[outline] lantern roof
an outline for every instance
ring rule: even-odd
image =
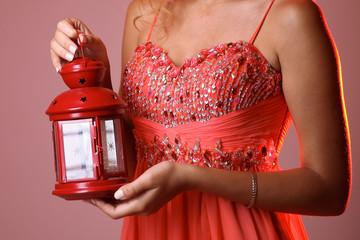
[[[60,73],[66,85],[70,88],[94,87],[99,85],[103,79],[106,69],[104,63],[95,59],[90,58],[86,57],[78,58],[66,64],[61,68]]]
[[[64,65],[59,73],[60,73],[67,86],[71,88],[71,89],[58,95],[51,103],[46,112],[49,116],[50,120],[60,120],[105,116],[118,115],[124,113],[125,109],[127,106],[123,100],[113,91],[106,88],[98,87],[104,76],[106,69],[104,64],[100,61],[83,56],[82,58],[78,58]]]
[[[49,115],[50,120],[55,120],[70,119],[90,117],[97,116],[105,116],[123,114],[127,106],[125,102],[113,91],[109,89],[100,87],[88,87],[84,88],[78,88],[72,89],[62,93],[55,98],[52,102],[45,113]]]

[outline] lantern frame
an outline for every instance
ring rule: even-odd
[[[53,127],[53,132],[54,152],[56,179],[57,183],[53,192],[53,194],[69,200],[85,199],[92,198],[111,198],[116,190],[128,181],[126,162],[126,154],[123,143],[124,143],[123,128],[123,117],[114,115],[116,116],[100,116],[67,120],[57,120],[52,123]],[[92,166],[93,177],[89,178],[68,179],[67,175],[62,128],[63,124],[79,123],[77,122],[88,123],[89,125],[91,138],[92,160],[93,168]],[[120,154],[116,153],[117,171],[106,173],[104,165],[104,159],[101,132],[102,130],[99,123],[103,120],[112,120],[114,124],[114,131],[120,131],[120,133],[114,133],[115,141],[120,141],[120,144],[116,144],[116,151],[120,151]],[[114,123],[118,120],[118,124]],[[121,155],[121,159],[117,158]]]
[[[109,89],[95,86],[82,87],[74,88],[60,94],[53,100],[46,112],[49,116],[50,121],[53,121],[52,126],[53,132],[54,152],[56,179],[55,189],[52,194],[69,200],[99,198],[112,198],[115,191],[130,180],[127,175],[126,160],[126,155],[124,145],[124,138],[123,133],[124,121],[122,117],[128,107],[125,103],[116,93]],[[90,178],[73,179],[69,180],[67,177],[67,171],[65,163],[64,143],[62,127],[65,123],[76,123],[78,122],[87,122],[89,126],[91,138],[91,147],[93,168],[92,169],[93,174]],[[119,149],[121,158],[116,153],[116,172],[106,172],[104,168],[104,162],[101,132],[101,127],[100,121],[112,120],[113,122],[115,143],[120,142],[121,149]],[[92,70],[88,68],[84,70]],[[78,79],[74,77],[78,83]]]
[[[129,180],[127,173],[126,160],[126,154],[124,146],[123,126],[123,118],[120,116],[96,116],[98,117],[80,119],[64,120],[57,120],[52,123],[53,127],[54,157],[54,161],[57,184],[55,184],[55,188],[52,193],[53,194],[69,200],[88,199],[93,198],[113,198],[114,192]],[[62,125],[70,123],[79,123],[77,122],[88,123],[90,128],[91,143],[92,165],[92,169],[93,177],[72,179],[68,179],[66,165],[65,153],[62,130]],[[114,130],[121,132],[115,133],[114,132],[115,140],[121,142],[115,146],[116,154],[116,170],[112,172],[106,172],[104,160],[104,146],[102,146],[101,129],[98,123],[102,120],[112,120],[114,123]],[[118,125],[114,122],[118,121]]]

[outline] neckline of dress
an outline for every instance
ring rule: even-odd
[[[243,40],[239,40],[235,42],[227,42],[214,45],[212,47],[208,48],[203,48],[194,55],[195,56],[185,58],[180,66],[176,65],[173,60],[169,57],[168,53],[169,52],[159,45],[153,42],[149,41],[146,42],[139,45],[136,49],[137,49],[142,46],[146,46],[146,45],[150,44],[154,47],[158,48],[164,52],[166,57],[170,62],[173,68],[177,69],[181,70],[179,69],[185,68],[185,65],[187,61],[191,61],[191,59],[197,59],[199,54],[204,51],[210,51],[218,47],[229,45],[235,45],[240,42],[242,48],[245,46],[249,46],[264,60],[265,60],[266,64],[270,66],[276,73],[281,74],[281,71],[278,70],[274,67],[272,65],[267,59],[255,45],[247,41]]]

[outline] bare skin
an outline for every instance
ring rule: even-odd
[[[315,215],[337,215],[344,212],[349,197],[351,178],[351,167],[350,144],[345,108],[342,96],[341,75],[339,62],[335,46],[319,9],[311,0],[276,0],[254,44],[275,68],[281,71],[283,76],[283,91],[299,137],[301,168],[276,172],[258,172],[258,194],[255,207],[274,211]],[[217,44],[242,40],[248,41],[251,37],[270,3],[268,0],[175,0],[171,9],[175,17],[165,39],[161,28],[155,28],[150,40],[163,47],[176,65],[181,65],[186,58],[196,55],[201,49],[208,48]],[[206,168],[190,165],[163,162],[152,167],[133,182],[122,187],[114,196],[120,201],[111,203],[98,199],[91,202],[111,217],[118,218],[130,215],[148,215],[155,212],[176,195],[186,190],[197,190],[245,204],[249,203],[251,196],[251,177],[249,173]],[[149,16],[146,22],[138,26],[140,31],[135,28],[132,21],[134,17],[146,13],[149,7],[139,5],[139,0],[134,0],[129,7],[123,42],[123,68],[133,54],[134,49],[146,40],[153,16]],[[55,67],[66,54],[64,50],[59,51],[57,44],[68,50],[74,36],[69,33],[66,38],[57,33],[51,45],[53,63]],[[94,37],[90,48],[101,57],[106,56],[106,50],[100,39]],[[58,31],[65,31],[58,27]],[[110,79],[106,79],[107,85]]]

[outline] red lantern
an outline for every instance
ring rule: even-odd
[[[121,114],[125,111],[126,105],[120,97],[110,89],[96,87],[104,77],[105,67],[102,62],[93,59],[82,57],[64,65],[60,73],[64,81],[71,89],[57,96],[52,102],[46,112],[53,123],[53,140],[54,144],[56,177],[57,182],[53,194],[66,199],[83,199],[112,197],[114,192],[128,180],[125,161],[125,154],[123,144],[124,139],[122,135],[123,121]]]

